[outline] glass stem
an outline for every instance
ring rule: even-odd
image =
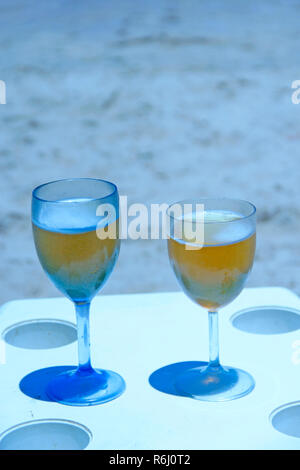
[[[89,322],[90,302],[77,302],[75,303],[77,322],[78,348],[78,358],[79,362],[78,371],[81,372],[86,372],[92,369],[91,365],[90,352],[90,331]]]
[[[215,368],[220,366],[219,357],[219,342],[218,319],[218,312],[214,311],[209,311],[208,313],[209,325],[209,367],[213,367]]]

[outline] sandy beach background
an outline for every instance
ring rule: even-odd
[[[19,298],[60,295],[42,271],[33,246],[30,217],[31,192],[34,186],[58,178],[87,176],[112,180],[117,184],[121,195],[127,195],[129,203],[171,202],[188,197],[219,196],[236,197],[252,201],[258,209],[258,246],[254,268],[247,286],[285,286],[300,294],[300,106],[291,103],[291,82],[300,78],[299,56],[300,40],[300,1],[244,0],[117,0],[105,1],[53,0],[46,2],[27,0],[0,0],[0,77],[7,85],[7,105],[0,105],[0,254],[0,303]],[[128,241],[123,242],[118,263],[102,293],[156,292],[179,289],[169,264],[165,241]]]

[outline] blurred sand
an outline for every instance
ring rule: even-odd
[[[118,0],[106,1],[52,0],[44,3],[30,0],[2,0],[0,6],[0,78],[7,84],[7,105],[0,105],[0,201],[1,303],[16,298],[60,295],[41,270],[33,245],[30,220],[31,189],[38,184],[58,178],[84,176],[97,177],[115,181],[122,195],[128,195],[130,202],[168,202],[196,196],[231,196],[250,200],[256,204],[259,216],[257,257],[248,286],[282,285],[300,293],[300,202],[299,186],[300,166],[300,107],[291,103],[291,82],[300,78],[299,60],[300,32],[300,2],[285,0],[273,2],[265,0],[245,1],[153,0]],[[146,292],[179,289],[170,268],[164,241],[127,241],[123,244],[118,264],[103,293]]]

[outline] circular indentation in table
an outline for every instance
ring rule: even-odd
[[[234,314],[231,320],[233,326],[238,329],[249,333],[269,335],[274,334],[281,334],[286,333],[300,329],[300,311],[286,307],[268,306],[261,307],[255,307],[242,310]]]
[[[76,326],[72,323],[61,320],[51,319],[38,319],[36,320],[26,321],[15,324],[4,330],[2,336],[6,343],[16,347],[27,349],[49,349],[67,345],[77,340],[77,333]]]
[[[73,421],[49,419],[50,420],[37,420],[23,423],[13,427],[4,432],[0,437],[0,450],[81,450],[87,447],[92,437],[91,432],[85,427]]]
[[[282,406],[274,410],[270,416],[271,422],[274,428],[278,431],[287,435],[295,437],[300,438],[300,402],[294,402]]]

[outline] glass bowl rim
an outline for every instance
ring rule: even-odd
[[[204,225],[207,224],[226,224],[235,222],[239,222],[246,219],[250,218],[256,214],[256,208],[254,204],[246,200],[242,199],[235,198],[219,197],[202,197],[200,198],[193,198],[181,200],[173,203],[169,205],[166,212],[167,216],[175,220],[183,220],[179,218],[170,214],[171,207],[177,204],[190,203],[200,201],[198,200],[205,201],[213,201],[211,200],[220,201],[235,202],[242,203],[246,204],[252,208],[250,214],[240,217],[236,219],[224,221],[203,221]],[[201,223],[203,222],[197,221],[195,223]]]
[[[112,192],[104,196],[100,197],[89,198],[88,201],[75,201],[72,203],[78,203],[82,204],[82,202],[88,202],[107,199],[117,193],[118,189],[116,185],[110,181],[98,178],[81,177],[77,178],[67,178],[50,181],[39,185],[33,189],[32,194],[32,198],[40,201],[45,203],[66,204],[71,203],[64,200],[51,200],[42,198],[37,195],[37,193],[40,189],[44,187],[55,183],[75,181],[93,181],[105,183],[112,187]]]

